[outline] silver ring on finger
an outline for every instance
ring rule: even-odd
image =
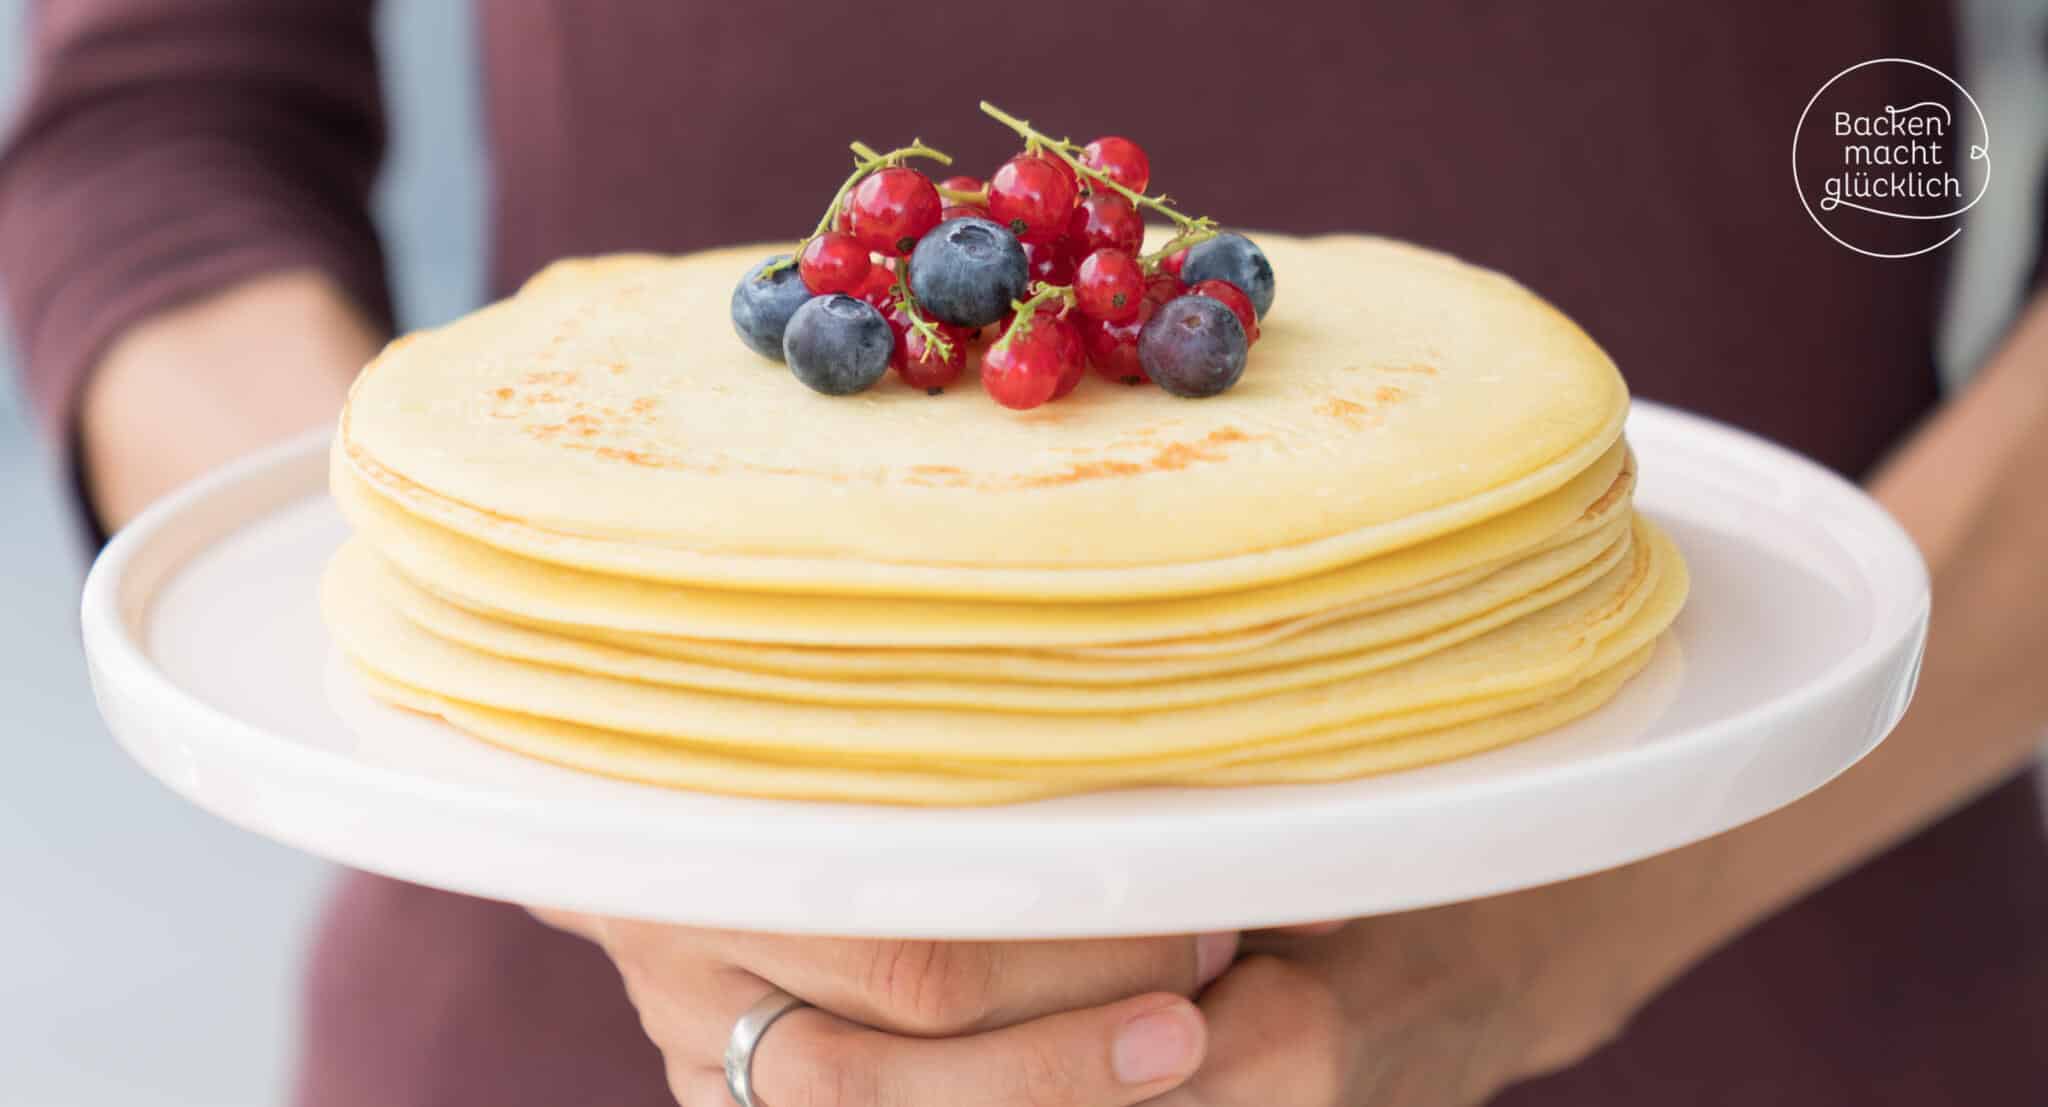
[[[811,1005],[785,991],[774,989],[748,1008],[733,1025],[723,1056],[723,1070],[728,1090],[738,1107],[766,1107],[754,1097],[751,1074],[753,1055],[772,1024],[788,1012]]]

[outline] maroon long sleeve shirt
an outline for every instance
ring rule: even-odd
[[[1363,229],[1425,241],[1518,276],[1577,318],[1614,354],[1638,392],[1756,429],[1852,475],[1863,472],[1936,403],[1932,343],[1943,254],[1880,263],[1845,251],[1809,224],[1783,168],[1795,121],[1819,84],[1851,62],[1898,55],[1954,70],[1944,5],[1912,1],[1409,3],[944,4],[927,11],[777,0],[479,0],[492,169],[492,287],[502,292],[555,256],[621,249],[676,250],[801,234],[843,173],[847,140],[892,144],[919,134],[984,172],[1015,145],[973,110],[983,97],[1074,137],[1124,131],[1146,143],[1159,181],[1190,206],[1238,225],[1292,230]],[[374,313],[387,313],[379,252],[365,206],[383,131],[366,0],[50,0],[36,18],[33,88],[0,175],[0,263],[36,402],[61,434],[81,378],[109,336],[163,306],[268,270],[321,267]],[[1620,1041],[1573,1070],[1507,1094],[1514,1107],[1774,1103],[1837,1107],[2048,1102],[2048,850],[2031,781],[2013,782],[1731,944],[1650,1006]],[[347,880],[316,943],[298,1101],[308,1107],[667,1103],[658,1060],[603,958],[507,907],[359,875]]]

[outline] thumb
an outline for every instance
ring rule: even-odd
[[[939,1107],[1126,1107],[1175,1089],[1198,1069],[1206,1049],[1206,1029],[1201,1013],[1187,998],[1160,992],[1094,1008],[1048,1016],[999,1030],[949,1040],[908,1038],[862,1029],[848,1036],[843,1023],[835,1042],[805,1042],[803,1032],[784,1040],[780,1052],[767,1042],[756,1062],[756,1079],[764,1103],[831,1103],[836,1107]],[[850,1083],[829,1075],[850,1068],[867,1075]]]

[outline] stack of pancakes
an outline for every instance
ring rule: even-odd
[[[1628,392],[1610,360],[1576,326],[1507,278],[1383,239],[1260,237],[1283,286],[1246,376],[1232,392],[1200,402],[1094,379],[1068,400],[1023,414],[998,407],[969,382],[936,397],[889,380],[855,398],[813,394],[733,339],[726,317],[731,285],[765,249],[560,263],[507,301],[387,348],[355,384],[333,451],[333,488],[356,532],[330,566],[322,601],[337,643],[374,693],[522,754],[650,783],[736,794],[930,804],[996,802],[1131,784],[1232,785],[1334,780],[1457,757],[1531,736],[1598,707],[1640,666],[1685,599],[1686,569],[1670,542],[1631,508],[1635,465],[1621,434]]]

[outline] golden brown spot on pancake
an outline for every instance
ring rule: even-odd
[[[1379,425],[1384,415],[1379,409],[1399,402],[1408,396],[1407,391],[1391,386],[1381,386],[1373,392],[1370,404],[1342,396],[1331,396],[1319,403],[1315,409],[1319,413],[1338,420],[1353,429],[1360,430]]]
[[[1148,472],[1181,470],[1198,463],[1222,461],[1227,455],[1226,446],[1234,443],[1252,441],[1253,437],[1237,428],[1227,426],[1214,430],[1193,442],[1174,442],[1158,447],[1149,459],[1141,462],[1117,459],[1077,462],[1054,472],[1016,476],[1005,482],[994,482],[1014,487],[1029,488],[1068,485],[1090,480],[1139,475]]]
[[[1419,362],[1401,365],[1386,365],[1378,367],[1379,371],[1387,373],[1404,374],[1412,374],[1432,376],[1438,375],[1439,369],[1432,365]]]
[[[948,465],[921,464],[912,466],[904,478],[908,483],[930,487],[968,487],[973,483],[969,476],[961,469]]]
[[[496,397],[502,400],[510,400],[514,395],[514,391],[509,387],[501,387],[495,390]]]
[[[1145,471],[1145,467],[1133,462],[1117,460],[1106,460],[1091,462],[1078,462],[1055,472],[1019,476],[1014,479],[1015,486],[1029,488],[1059,486],[1095,479],[1136,475]]]
[[[1321,403],[1316,408],[1318,413],[1337,418],[1354,426],[1361,425],[1363,419],[1368,413],[1368,409],[1359,404],[1341,397],[1332,396]]]
[[[580,374],[574,370],[544,370],[525,374],[521,379],[521,383],[528,386],[549,385],[568,385],[576,383]]]
[[[681,467],[668,459],[661,458],[645,452],[606,446],[597,446],[591,450],[596,456],[610,460],[623,461],[637,466],[661,469],[668,469]]]

